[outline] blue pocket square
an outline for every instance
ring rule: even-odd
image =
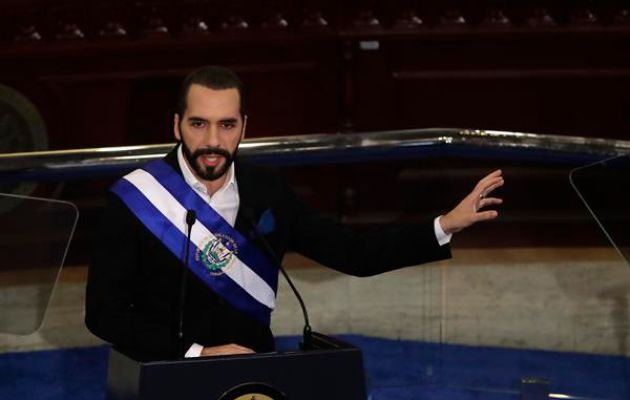
[[[262,214],[260,218],[256,227],[256,230],[259,234],[266,235],[273,232],[276,227],[275,218],[273,213],[271,209],[266,209]]]

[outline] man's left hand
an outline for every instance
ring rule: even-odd
[[[504,183],[501,170],[495,170],[480,180],[472,191],[453,209],[445,215],[440,218],[439,223],[445,233],[450,234],[460,231],[477,222],[495,219],[499,215],[496,210],[479,211],[484,207],[502,204],[502,198],[488,197],[492,191],[502,186]]]

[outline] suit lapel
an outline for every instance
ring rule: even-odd
[[[278,237],[277,233],[280,228],[276,225],[278,222],[274,213],[274,200],[269,197],[270,193],[269,189],[266,185],[270,182],[268,180],[262,179],[260,174],[256,172],[255,167],[247,163],[240,162],[236,164],[236,175],[240,198],[240,205],[235,224],[235,228],[253,242],[261,251],[269,256],[273,259],[278,256],[281,258],[284,251],[284,246]],[[271,246],[275,255],[268,254],[267,246]],[[267,213],[271,214],[271,222],[268,217]]]

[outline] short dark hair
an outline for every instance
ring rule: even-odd
[[[179,94],[176,107],[176,111],[182,119],[187,107],[187,96],[191,85],[196,84],[216,90],[230,89],[234,88],[238,90],[240,101],[240,113],[243,118],[246,114],[246,98],[244,85],[236,73],[227,68],[219,66],[205,66],[195,70],[188,74],[182,83]]]

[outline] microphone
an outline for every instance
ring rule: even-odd
[[[196,220],[196,214],[195,210],[187,210],[186,217],[186,223],[188,226],[188,239],[190,239],[190,234],[192,227]]]
[[[304,322],[303,335],[303,339],[300,345],[300,350],[305,350],[314,349],[313,338],[313,333],[310,324],[307,309],[302,297],[286,271],[282,266],[279,258],[269,243],[263,235],[259,233],[254,220],[254,214],[251,208],[242,209],[244,218],[250,223],[253,231],[260,240],[267,253],[279,269],[296,297],[302,310]]]
[[[191,233],[193,224],[196,222],[196,212],[193,210],[187,210],[186,216],[187,232],[187,237],[185,246],[185,250],[183,258],[183,267],[180,284],[179,298],[178,329],[179,353],[179,360],[184,359],[186,351],[184,346],[183,331],[184,312],[189,263],[189,251],[191,240]]]

